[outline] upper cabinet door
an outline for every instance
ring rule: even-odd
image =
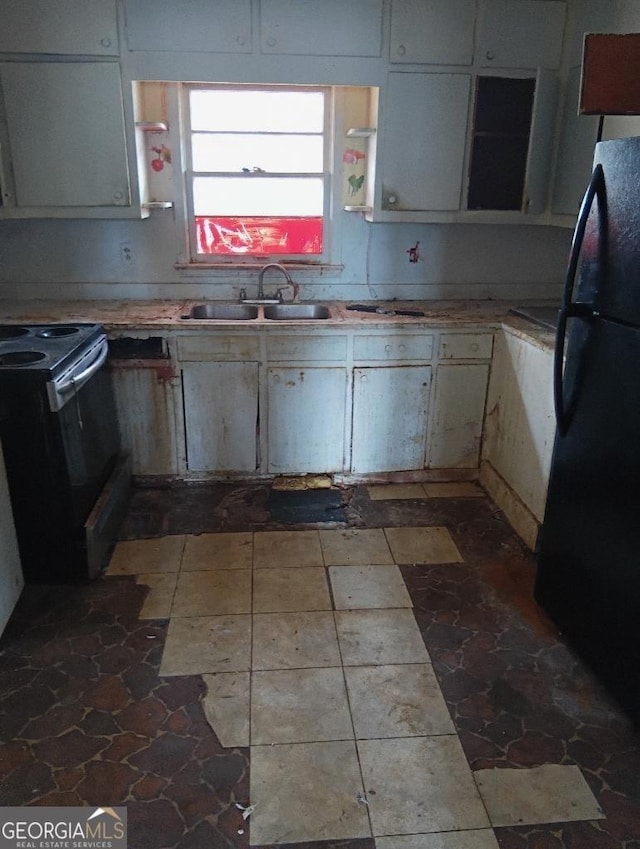
[[[381,209],[399,211],[414,210],[459,210],[463,176],[470,88],[470,75],[464,74],[390,73],[384,105],[378,151],[378,166],[381,182]]]
[[[2,0],[0,35],[0,53],[30,53],[94,55],[118,55],[118,42],[115,0],[23,0]]]
[[[251,36],[251,0],[235,0],[223,3],[206,0],[190,0],[186,3],[173,0],[125,0],[125,13],[128,48],[133,51],[209,52],[228,53],[248,53],[252,51]]]
[[[120,71],[117,64],[110,62],[37,63],[14,62],[0,64],[0,79],[4,93],[5,110],[16,193],[16,204],[20,207],[74,207],[127,206],[130,202]]]
[[[418,63],[431,64],[470,65],[473,58],[473,46],[476,4],[476,0],[393,0],[392,4],[389,61],[393,63]]]
[[[377,57],[381,55],[382,0],[321,0],[261,0],[261,53],[328,56]]]
[[[484,0],[481,9],[478,36],[477,60],[480,65],[487,67],[493,66],[503,68],[558,68],[561,58],[566,12],[566,4],[557,0]]]

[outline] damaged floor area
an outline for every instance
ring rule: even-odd
[[[214,484],[137,490],[107,573],[85,587],[27,587],[0,645],[0,805],[127,805],[130,846],[143,849],[234,849],[271,846],[331,849],[640,849],[640,747],[634,730],[536,606],[531,593],[536,566],[489,499],[474,484],[420,484],[354,487],[298,502],[277,494],[269,485]]]

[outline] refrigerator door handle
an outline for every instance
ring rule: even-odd
[[[604,176],[602,166],[598,163],[593,172],[581,205],[573,238],[564,286],[563,303],[558,317],[554,361],[554,404],[557,429],[561,437],[566,434],[568,427],[568,419],[564,403],[563,368],[567,320],[571,317],[591,318],[597,314],[590,304],[572,302],[573,293],[580,255],[588,218],[594,201],[597,196],[599,209],[605,209]]]

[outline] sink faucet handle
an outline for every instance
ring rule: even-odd
[[[241,302],[245,300],[247,296],[246,294],[246,290],[245,288],[241,288],[239,294],[239,301]]]

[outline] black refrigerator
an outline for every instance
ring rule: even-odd
[[[640,137],[602,142],[596,145],[593,174],[585,195],[574,234],[557,334],[554,382],[557,429],[544,520],[540,535],[535,596],[567,640],[589,665],[636,724],[640,725]]]

